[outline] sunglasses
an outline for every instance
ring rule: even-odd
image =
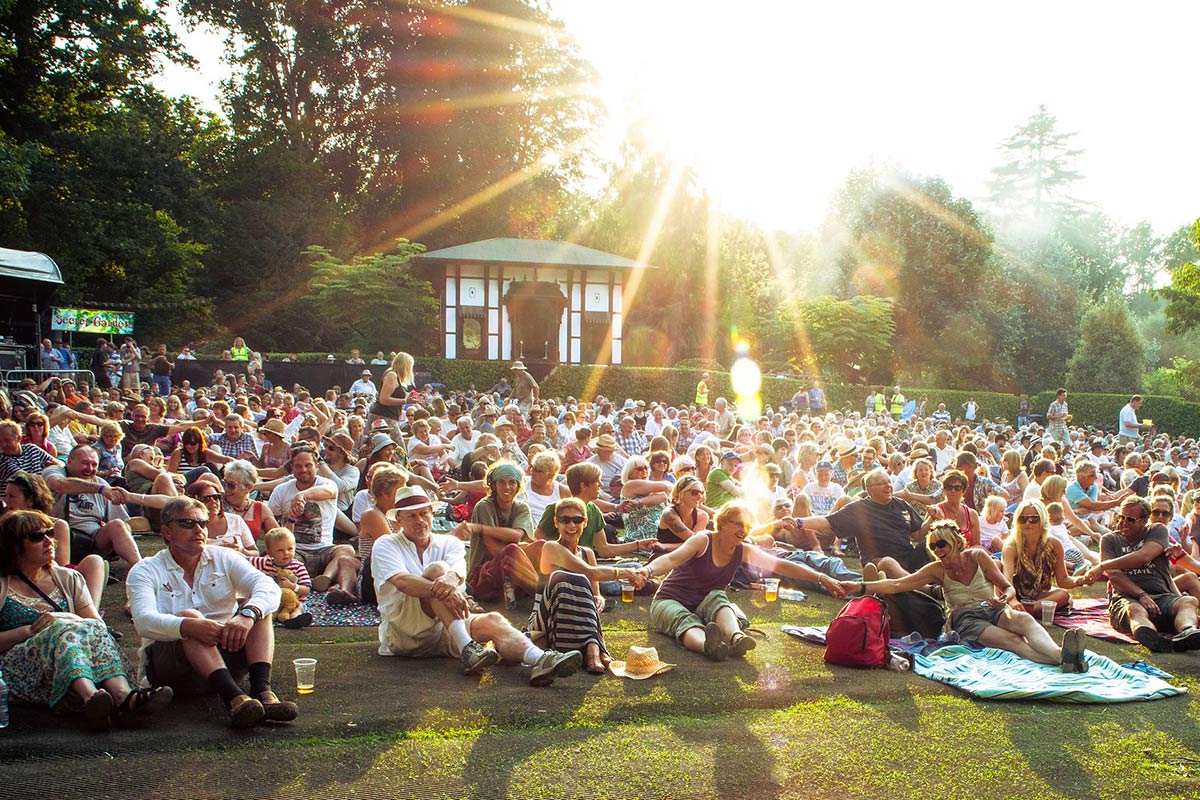
[[[171,524],[187,530],[192,530],[198,528],[208,529],[208,520],[199,520],[187,518],[181,518],[173,521]]]
[[[1168,518],[1173,516],[1173,512],[1169,510],[1156,509],[1151,511],[1150,514],[1151,517],[1166,517]]]
[[[202,495],[197,498],[203,502],[211,500],[220,500],[221,496],[219,493],[214,493],[210,494]]]
[[[39,543],[46,538],[50,538],[53,539],[54,533],[54,528],[47,529],[37,530],[27,532],[24,537],[28,542],[35,543]]]
[[[560,516],[556,517],[557,521],[566,524],[582,524],[585,520],[584,516],[573,515],[575,516]]]
[[[1121,514],[1119,519],[1123,522],[1136,522],[1145,519],[1145,517],[1139,516],[1133,516]]]
[[[695,473],[697,469],[694,467],[683,467],[677,471],[682,474]]]
[[[941,549],[944,547],[948,547],[951,545],[947,540],[941,539],[930,541],[929,546],[932,549],[936,550]]]
[[[1031,524],[1037,523],[1041,520],[1037,515],[1027,516],[1018,516],[1018,522],[1022,523]]]
[[[957,484],[947,484],[943,487],[947,491],[965,491],[966,487],[965,485]]]
[[[240,484],[236,482],[225,480],[227,481],[223,481],[223,486],[227,489],[236,489],[240,488]]]

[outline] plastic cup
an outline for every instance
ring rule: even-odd
[[[634,599],[635,588],[632,582],[628,581],[621,581],[622,598],[622,602],[627,603],[632,603]]]
[[[1051,625],[1056,611],[1057,605],[1054,601],[1041,601],[1041,620],[1044,625]]]
[[[296,674],[297,693],[302,695],[312,693],[315,688],[315,672],[317,660],[313,658],[298,658],[293,661]]]
[[[778,598],[778,592],[780,583],[779,579],[764,579],[765,593],[765,598],[766,602],[776,602]]]

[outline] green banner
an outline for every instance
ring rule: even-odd
[[[134,329],[135,312],[121,312],[105,310],[79,309],[52,307],[52,320],[51,329],[56,330],[86,333],[131,334]]]

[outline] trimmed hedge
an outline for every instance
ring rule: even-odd
[[[656,399],[675,405],[692,404],[702,368],[666,368],[588,365],[559,365],[540,385],[544,397],[574,397],[587,400],[600,393],[618,403],[627,398]],[[510,361],[469,361],[422,356],[417,359],[417,373],[429,373],[435,381],[457,390],[474,383],[478,390],[485,391],[503,378],[513,379]],[[908,400],[927,398],[926,412],[931,414],[943,401],[955,419],[962,417],[961,405],[973,397],[980,407],[980,418],[1002,418],[1015,423],[1019,398],[1008,393],[901,387]],[[1159,430],[1174,434],[1200,435],[1200,403],[1165,396],[1145,395],[1140,415],[1153,419]],[[1129,401],[1129,395],[1069,392],[1068,401],[1074,424],[1114,430],[1121,408]],[[829,409],[860,411],[871,386],[822,383]],[[811,383],[793,378],[763,377],[762,396],[765,405],[777,406]],[[710,400],[734,397],[728,372],[710,369]],[[1035,414],[1043,415],[1055,396],[1053,389],[1031,397]],[[327,353],[299,353],[299,362],[309,364],[325,362]],[[286,353],[268,353],[267,373],[285,357]]]

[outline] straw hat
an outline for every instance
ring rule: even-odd
[[[273,417],[259,428],[260,432],[272,433],[282,438],[286,438],[286,426],[281,419]]]
[[[858,452],[858,446],[856,442],[847,438],[841,438],[835,445],[835,453],[837,458],[843,458]]]
[[[611,673],[618,677],[624,677],[636,680],[644,680],[674,667],[676,665],[662,662],[659,658],[656,648],[648,647],[630,646],[626,661],[612,661],[609,666]]]
[[[603,434],[598,439],[595,446],[599,449],[614,449],[616,446],[616,438],[610,434]]]
[[[513,363],[511,369],[515,371],[526,371],[526,368],[522,361],[518,360]]]

